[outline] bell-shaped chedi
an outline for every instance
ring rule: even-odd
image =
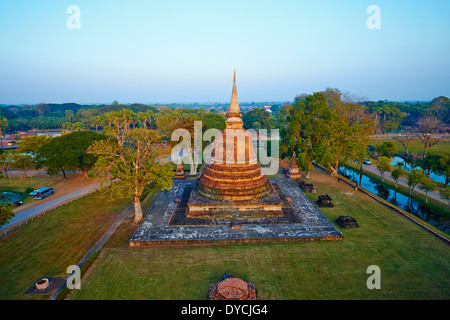
[[[234,73],[233,86],[230,107],[227,113],[226,128],[216,138],[210,164],[205,168],[197,182],[195,190],[191,195],[188,205],[188,216],[218,217],[233,216],[233,212],[240,216],[245,211],[249,217],[253,215],[262,216],[282,215],[282,203],[267,177],[263,174],[254,149],[250,132],[244,129],[237,97],[236,77]]]

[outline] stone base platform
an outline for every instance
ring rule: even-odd
[[[274,186],[283,202],[284,215],[280,217],[260,217],[252,219],[217,219],[189,218],[184,215],[189,197],[195,185],[196,180],[180,180],[174,181],[174,185],[170,191],[162,191],[151,208],[146,213],[144,220],[129,240],[129,247],[161,246],[168,245],[175,246],[236,243],[253,243],[287,241],[338,240],[342,240],[343,236],[291,179],[279,178],[270,180]],[[235,224],[240,224],[240,228],[231,228]]]
[[[191,191],[187,205],[186,216],[190,218],[224,218],[228,219],[245,218],[249,218],[283,216],[284,214],[282,210],[283,204],[278,194],[275,190],[270,194],[262,198],[253,200],[245,201],[217,200],[207,198],[198,193],[195,188]]]

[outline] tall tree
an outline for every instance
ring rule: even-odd
[[[383,156],[388,158],[392,158],[396,152],[396,149],[394,143],[391,141],[386,141],[376,147],[377,151],[380,156]]]
[[[38,150],[52,139],[52,137],[45,135],[41,135],[37,136],[26,136],[21,140],[17,150],[19,152],[32,154],[33,156],[37,154]]]
[[[382,179],[383,183],[384,181],[384,173],[386,172],[390,172],[391,169],[390,160],[389,158],[384,156],[380,156],[377,161],[377,165],[376,166],[381,175]]]
[[[438,162],[436,163],[435,170],[434,168],[435,173],[439,174],[444,177],[445,181],[445,187],[446,189],[450,182],[450,153],[448,152],[442,153],[444,154],[439,155]]]
[[[9,177],[8,172],[11,167],[12,162],[11,153],[3,152],[1,153],[0,154],[0,169],[5,175],[7,179]]]
[[[65,114],[67,118],[69,123],[71,123],[74,117],[74,113],[73,110],[69,109],[67,110],[65,110]]]
[[[324,142],[327,131],[327,124],[329,124],[332,118],[332,114],[327,105],[326,99],[324,93],[316,93],[306,97],[304,102],[300,99],[296,99],[296,104],[290,110],[287,119],[287,127],[281,130],[282,146],[282,151],[285,156],[290,156],[295,152],[304,163],[302,166],[306,168],[306,179],[309,179],[313,161],[319,161],[323,158]]]
[[[15,215],[13,211],[13,207],[12,206],[8,204],[4,204],[0,203],[0,226],[2,226],[8,223]],[[1,197],[1,192],[0,195]]]
[[[399,135],[394,137],[394,139],[398,141],[405,149],[405,152],[407,156],[408,154],[408,148],[410,143],[414,138],[414,136],[413,131],[411,127],[405,127],[403,130],[402,134]]]
[[[395,182],[395,187],[397,190],[398,183],[398,179],[399,181],[400,177],[406,173],[406,170],[403,169],[401,164],[398,164],[392,172],[391,175],[393,178]]]
[[[91,145],[95,141],[107,138],[102,134],[90,131],[79,131],[53,138],[47,143],[38,149],[36,159],[37,157],[36,166],[38,168],[46,167],[48,174],[55,174],[62,172],[65,179],[66,177],[66,171],[73,170],[80,170],[86,173],[94,164],[96,160],[96,157],[86,152]]]
[[[252,129],[250,128],[257,129],[253,127],[253,123],[259,123],[262,129],[270,129],[272,125],[271,120],[270,114],[269,112],[262,108],[255,108],[250,111],[243,114],[242,119],[244,123],[244,129]]]
[[[412,193],[417,185],[421,183],[425,180],[426,176],[422,169],[412,169],[408,174],[408,185],[410,188],[410,195],[412,195]]]
[[[1,149],[3,149],[3,134],[2,132],[3,128],[7,126],[8,124],[8,120],[4,117],[0,117],[0,139]]]
[[[26,153],[18,152],[17,151],[11,154],[12,165],[16,168],[20,169],[22,172],[22,176],[27,179],[27,174],[30,169],[33,168],[34,164],[34,160],[32,156],[30,154]]]
[[[440,122],[437,118],[433,116],[426,115],[417,121],[417,135],[424,144],[425,155],[427,154],[430,147],[440,141],[432,135],[437,132]]]
[[[161,148],[157,144],[160,140],[160,136],[154,131],[138,128],[131,129],[129,120],[119,114],[114,114],[112,127],[107,127],[103,130],[110,138],[94,142],[88,152],[98,158],[93,171],[97,172],[98,174],[106,176],[112,188],[119,197],[130,197],[134,205],[135,211],[134,223],[141,223],[143,216],[140,199],[144,189],[152,182],[156,182],[161,188],[169,190],[172,185],[173,170],[170,163],[164,163],[157,161],[160,156]]]
[[[434,191],[437,186],[437,183],[431,179],[427,177],[426,177],[419,186],[419,190],[420,189],[425,192],[426,196],[426,203],[428,203],[428,195],[430,191]]]

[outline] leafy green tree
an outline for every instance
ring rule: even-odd
[[[91,146],[94,141],[105,139],[106,137],[102,134],[90,131],[80,131],[63,135],[52,139],[38,150],[37,155],[36,167],[39,168],[45,167],[48,174],[55,174],[62,172],[66,179],[66,171],[73,170],[81,170],[86,173],[94,164],[96,160],[96,157],[89,153],[87,153],[87,149]]]
[[[280,106],[278,105],[272,105],[270,108],[270,109],[272,113],[272,115],[276,116],[279,110],[280,110]]]
[[[395,182],[395,187],[397,190],[398,181],[402,175],[403,176],[406,172],[407,171],[403,169],[401,164],[398,164],[392,172],[391,175],[393,178]]]
[[[441,199],[446,200],[449,206],[450,206],[450,188],[442,188],[444,189],[440,189],[439,191]]]
[[[413,167],[418,166],[420,166],[424,171],[424,172],[428,178],[430,174],[432,172],[438,172],[440,168],[440,161],[441,155],[435,154],[431,154],[427,153],[423,158],[413,160],[411,163]]]
[[[4,117],[0,117],[0,139],[1,149],[3,149],[3,135],[2,131],[8,124],[8,120]]]
[[[414,189],[417,185],[421,183],[425,180],[426,176],[423,170],[421,169],[412,169],[408,174],[407,178],[408,182],[407,181],[409,188],[410,186],[410,194],[411,196]]]
[[[254,130],[263,129],[270,129],[272,125],[271,120],[270,113],[264,109],[262,108],[255,108],[250,111],[243,114],[242,119],[244,123],[244,129],[256,129]],[[253,127],[254,122],[255,123],[259,123],[261,127],[257,129]]]
[[[25,136],[21,141],[17,149],[18,152],[27,153],[29,153],[33,155],[36,155],[39,149],[40,148],[51,140],[53,138],[46,135],[41,135],[37,136]]]
[[[12,162],[12,166],[21,170],[23,174],[21,175],[25,178],[27,178],[27,173],[34,165],[34,159],[30,154],[26,153],[19,152],[15,151],[17,152],[12,153],[11,158]]]
[[[382,156],[389,158],[392,158],[396,152],[396,149],[394,143],[391,141],[386,141],[381,144],[377,146],[377,150],[379,155]]]
[[[134,223],[140,223],[143,217],[140,200],[143,191],[151,182],[155,182],[162,188],[168,190],[172,187],[172,182],[173,171],[171,163],[164,163],[157,161],[160,156],[161,149],[157,144],[161,139],[157,132],[140,128],[131,129],[129,121],[125,116],[116,113],[111,119],[113,123],[112,127],[107,127],[102,131],[110,137],[105,140],[95,141],[89,149],[88,153],[98,158],[93,170],[100,175],[106,176],[113,190],[120,197],[130,197],[134,205],[135,211]]]
[[[102,123],[102,117],[97,115],[98,116],[93,116],[90,120],[91,125],[95,127],[96,131],[97,132],[98,132],[98,128]]]
[[[226,118],[222,115],[218,114],[206,113],[201,118],[201,119],[203,123],[203,130],[205,131],[209,129],[216,129],[221,131],[225,129],[225,122]]]
[[[2,152],[1,154],[0,152],[0,169],[5,175],[7,179],[8,177],[8,172],[11,167],[12,161],[11,154],[6,152]]]
[[[293,106],[289,103],[286,103],[280,108],[275,116],[275,124],[276,128],[281,129],[283,129],[287,127],[287,117],[289,116],[290,110]]]
[[[327,124],[332,120],[332,114],[327,105],[326,99],[324,93],[316,93],[306,97],[304,102],[300,99],[296,99],[296,103],[289,111],[289,115],[286,119],[287,127],[281,129],[281,135],[282,145],[281,150],[285,156],[291,156],[294,152],[302,158],[305,164],[306,172],[306,179],[310,179],[310,172],[313,168],[312,165],[313,161],[319,161],[323,158],[324,142],[327,131]]]
[[[337,174],[338,166],[343,162],[357,162],[361,167],[367,152],[368,135],[372,132],[373,128],[372,120],[365,114],[364,110],[360,104],[355,102],[338,100],[334,99],[336,105],[329,105],[332,115],[331,121],[325,124],[326,133],[325,135],[323,153],[321,162],[327,166],[333,176]]]
[[[445,188],[448,188],[447,187],[450,182],[450,152],[446,152],[438,156],[438,161],[435,163],[434,172],[444,177],[445,181]]]
[[[69,110],[65,110],[65,114],[67,118],[69,123],[71,123],[74,117],[74,113],[73,110],[67,109]]]
[[[384,174],[385,172],[389,172],[391,169],[390,160],[389,158],[384,156],[380,156],[377,161],[377,165],[376,166],[381,175],[382,179],[383,183],[384,181]]]
[[[436,189],[437,185],[437,183],[431,179],[427,177],[426,176],[420,185],[419,184],[419,189],[420,189],[425,192],[426,196],[426,203],[428,203],[428,195],[430,191],[434,191]]]
[[[11,205],[7,204],[1,204],[0,202],[0,226],[2,226],[10,222],[10,221],[15,215],[13,211],[13,207]]]

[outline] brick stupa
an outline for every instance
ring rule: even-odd
[[[302,178],[300,170],[297,164],[297,159],[295,153],[296,152],[294,152],[286,175],[290,178],[294,180]]]
[[[216,138],[210,164],[204,169],[189,199],[187,217],[217,218],[234,218],[243,217],[248,218],[266,216],[282,216],[282,202],[267,177],[263,174],[253,147],[252,136],[247,130],[243,129],[243,122],[238,102],[236,86],[236,76],[234,72],[233,86],[230,106],[228,111],[225,130]]]

